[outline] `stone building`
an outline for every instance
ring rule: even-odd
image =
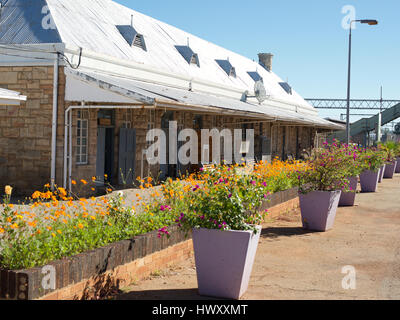
[[[108,0],[38,0],[34,1],[12,0],[0,0],[0,88],[21,92],[28,99],[19,106],[14,105],[0,106],[0,187],[11,183],[19,193],[29,193],[50,182],[59,186],[73,187],[70,181],[97,177],[96,187],[104,186],[104,176],[115,186],[131,186],[137,176],[174,177],[188,170],[195,170],[197,165],[148,165],[145,152],[148,146],[146,135],[149,129],[160,128],[168,133],[169,121],[176,121],[179,129],[255,129],[255,159],[299,157],[302,151],[312,147],[316,133],[343,128],[319,117],[317,112],[289,85],[272,72],[272,54],[259,54],[260,61],[256,62],[183,31]]]

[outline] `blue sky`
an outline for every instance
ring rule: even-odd
[[[342,21],[345,16],[341,9],[348,4],[354,6],[357,19],[371,18],[379,20],[379,26],[358,25],[353,32],[352,87],[352,98],[367,98],[378,99],[381,85],[385,99],[400,99],[399,81],[400,69],[400,43],[399,39],[400,23],[400,0],[357,0],[353,1],[329,0],[297,0],[275,1],[267,0],[239,1],[217,0],[188,1],[172,0],[168,1],[152,0],[143,1],[125,0],[116,0],[121,4],[165,22],[255,60],[258,52],[270,52],[274,54],[273,69],[284,80],[288,79],[290,84],[305,98],[345,98],[347,85],[348,30],[342,29]],[[323,116],[338,116],[345,111],[321,112]]]

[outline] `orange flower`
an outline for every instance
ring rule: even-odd
[[[87,184],[87,181],[83,179],[81,179],[80,182],[85,185]]]
[[[71,183],[72,185],[76,185],[76,181],[74,180],[72,180]]]

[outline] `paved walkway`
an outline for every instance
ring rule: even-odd
[[[400,174],[391,180],[385,179],[379,186],[378,193],[357,195],[355,207],[338,209],[334,229],[324,233],[308,232],[302,229],[299,211],[284,215],[265,224],[260,242],[249,288],[243,299],[263,300],[268,299],[400,299]],[[149,278],[124,289],[117,299],[152,299],[183,300],[210,299],[197,294],[197,283],[193,257],[184,263],[156,274]],[[342,268],[349,265],[356,269],[356,290],[342,288],[342,279],[347,275],[342,273]]]

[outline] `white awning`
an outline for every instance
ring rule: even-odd
[[[0,105],[20,105],[21,100],[22,101],[26,101],[27,97],[22,95],[18,92],[1,88],[0,89]]]
[[[199,111],[207,112],[212,110],[222,114],[230,114],[234,113],[242,116],[246,116],[259,119],[282,121],[294,124],[308,125],[335,130],[343,130],[342,126],[330,122],[321,118],[315,113],[302,113],[296,112],[275,106],[277,103],[269,105],[267,100],[263,105],[249,102],[244,102],[230,98],[185,90],[134,80],[117,77],[106,74],[66,69],[67,81],[66,96],[66,100],[77,102],[83,101],[87,102],[144,103],[142,104],[172,107],[195,108]]]

